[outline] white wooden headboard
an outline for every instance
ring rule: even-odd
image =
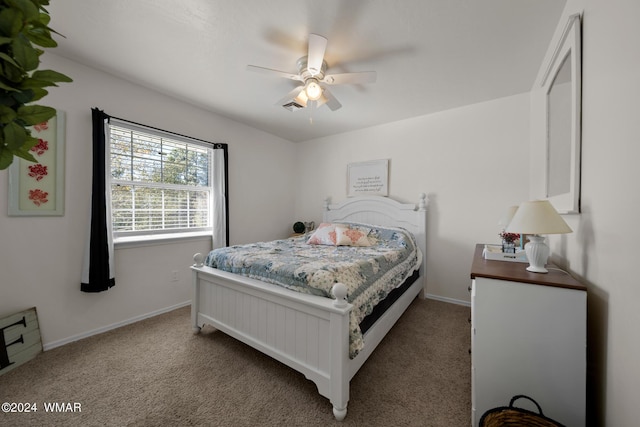
[[[368,196],[349,198],[337,204],[330,204],[329,198],[325,199],[323,217],[323,222],[343,221],[367,223],[377,225],[403,227],[414,234],[423,257],[420,269],[420,276],[423,281],[423,295],[426,295],[426,219],[427,209],[426,194],[421,193],[417,204],[401,203],[388,197],[374,196]]]

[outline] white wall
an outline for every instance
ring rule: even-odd
[[[565,266],[588,285],[588,417],[591,425],[622,426],[637,425],[637,388],[640,383],[640,341],[638,332],[640,291],[636,270],[640,252],[638,245],[640,234],[637,223],[640,200],[638,185],[640,181],[638,130],[640,87],[637,80],[640,73],[640,26],[636,23],[640,12],[640,3],[636,0],[569,0],[549,51],[549,56],[568,15],[583,11],[582,67],[582,214],[565,217],[574,232],[568,235],[551,237],[550,241],[555,260]],[[541,144],[539,133],[532,128],[532,151]],[[539,102],[540,95],[534,85],[532,106]],[[541,178],[533,167],[531,181],[536,184]],[[532,125],[541,121],[532,107]]]
[[[380,159],[390,159],[389,184],[390,196],[403,202],[417,202],[419,193],[428,194],[427,277],[427,293],[446,299],[468,302],[469,271],[475,243],[499,243],[499,220],[510,206],[527,198],[528,190],[529,94],[523,94],[434,114],[297,144],[297,168],[299,176],[295,206],[296,219],[306,221],[311,220],[320,221],[323,199],[330,195],[335,203],[346,198],[347,165],[352,162]]]
[[[469,266],[475,242],[497,242],[497,222],[507,207],[528,198],[530,183],[534,188],[541,179],[533,168],[528,180],[529,146],[537,141],[536,95],[520,95],[295,145],[199,109],[50,54],[44,54],[44,65],[70,75],[75,81],[52,90],[44,103],[67,111],[66,206],[64,217],[38,218],[7,217],[7,171],[0,172],[0,316],[32,306],[37,306],[45,344],[59,342],[85,332],[188,301],[188,269],[191,253],[208,249],[208,241],[117,250],[117,286],[101,294],[84,294],[79,291],[80,271],[88,221],[91,145],[90,107],[96,106],[114,115],[196,137],[230,143],[231,243],[271,239],[289,233],[292,220],[320,220],[323,197],[332,196],[336,202],[346,197],[346,166],[351,162],[390,158],[390,192],[392,197],[412,203],[422,191],[429,194],[428,293],[453,300],[468,301]],[[593,425],[625,426],[636,425],[636,387],[640,382],[640,342],[638,336],[640,289],[634,276],[640,236],[635,220],[640,206],[638,159],[640,155],[638,139],[640,52],[638,48],[640,4],[637,0],[568,0],[564,16],[583,10],[583,73],[582,214],[566,218],[575,233],[549,239],[555,257],[588,285],[589,417]],[[179,284],[170,284],[166,270],[180,270]],[[565,24],[562,18],[555,38]]]
[[[148,125],[215,142],[224,142],[229,144],[230,241],[234,243],[273,239],[289,234],[293,218],[294,194],[292,180],[295,153],[292,143],[219,116],[52,54],[46,53],[41,67],[63,72],[73,78],[75,82],[52,89],[42,103],[66,111],[66,135],[65,214],[61,217],[7,217],[7,170],[0,172],[0,317],[33,306],[37,308],[45,347],[54,346],[92,331],[190,301],[190,270],[192,253],[208,251],[211,241],[203,240],[164,245],[116,249],[116,287],[94,295],[80,292],[80,275],[88,222],[91,179],[91,107],[97,107],[112,115]],[[170,282],[172,270],[179,271],[179,282]]]

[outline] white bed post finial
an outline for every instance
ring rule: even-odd
[[[329,207],[330,201],[331,200],[330,196],[327,196],[324,200],[323,206],[323,210],[325,211],[329,211]]]
[[[334,306],[341,308],[346,307],[348,304],[346,300],[347,295],[348,291],[346,286],[341,283],[336,283],[332,288],[332,293],[335,297],[335,301],[333,303]]]
[[[193,257],[194,262],[195,262],[194,266],[197,267],[201,267],[203,266],[204,256],[200,253],[196,253]]]
[[[427,204],[426,201],[426,197],[427,197],[425,193],[420,193],[419,197],[418,208],[419,211],[425,211],[426,209]]]

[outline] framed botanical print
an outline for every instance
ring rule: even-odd
[[[38,162],[34,163],[20,158],[15,158],[9,169],[9,187],[8,216],[62,216],[64,212],[64,177],[65,119],[64,112],[57,111],[56,115],[47,121],[31,127],[31,135],[38,139],[38,143],[29,150]]]

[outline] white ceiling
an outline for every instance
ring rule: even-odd
[[[56,37],[59,44],[53,53],[102,70],[251,126],[296,142],[413,117],[529,91],[564,7],[564,0],[134,0],[53,0],[48,8],[52,18],[50,26],[66,38]],[[294,81],[246,71],[245,67],[249,64],[296,73],[296,59],[306,54],[308,33],[316,33],[329,38],[325,58],[328,64],[327,74],[363,71],[377,71],[376,84],[331,86],[331,92],[344,106],[333,113],[327,106],[291,112],[274,103],[297,85]]]

